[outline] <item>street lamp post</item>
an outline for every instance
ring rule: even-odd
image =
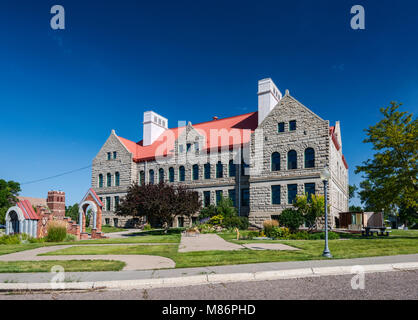
[[[327,199],[327,191],[328,181],[330,177],[330,173],[328,169],[328,166],[326,165],[320,175],[322,182],[323,180],[324,186],[324,203],[325,209],[324,207],[325,213],[325,247],[322,256],[329,258],[333,258],[328,247],[328,220]]]

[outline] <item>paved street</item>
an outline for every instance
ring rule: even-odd
[[[16,294],[0,294],[0,300],[31,299],[37,300],[74,299],[102,299],[122,300],[126,299],[145,300],[163,299],[184,300],[194,300],[205,299],[209,300],[234,299],[254,300],[265,299],[311,299],[324,300],[328,299],[345,300],[352,299],[356,300],[391,299],[402,300],[409,299],[418,300],[418,270],[414,271],[408,271],[365,274],[365,290],[353,290],[351,286],[352,275],[336,276],[325,276],[312,278],[294,279],[272,281],[246,282],[174,288],[166,288],[146,290],[74,292],[70,293],[52,293]]]

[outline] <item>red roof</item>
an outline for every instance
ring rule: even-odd
[[[17,205],[21,210],[23,213],[25,219],[30,220],[38,220],[40,219],[38,215],[33,208],[31,204],[28,200],[24,200],[19,202],[18,201]]]
[[[226,147],[231,147],[238,144],[244,144],[250,142],[251,134],[258,127],[258,112],[253,112],[245,114],[227,118],[200,123],[192,126],[198,133],[206,137],[206,145],[204,149],[210,149]],[[174,144],[178,137],[187,128],[184,126],[182,127],[168,129],[152,144],[148,146],[143,146],[143,141],[135,142],[119,137],[120,140],[133,155],[133,160],[138,162],[148,160],[153,160],[156,155],[161,156],[165,156],[174,152]],[[211,133],[213,138],[218,137],[217,141],[211,139]],[[222,131],[227,133],[222,135]]]
[[[342,156],[342,160],[344,164],[344,165],[346,168],[347,170],[349,168],[345,158],[343,154]]]
[[[329,133],[335,146],[338,152],[339,149],[340,150],[341,147],[335,134],[335,127],[333,126],[329,128]],[[346,169],[348,169],[348,165],[344,156],[343,154],[342,156],[342,160]]]

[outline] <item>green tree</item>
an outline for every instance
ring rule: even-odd
[[[65,216],[70,217],[72,221],[78,223],[79,217],[79,206],[77,202],[76,204],[75,204],[71,206],[67,206],[65,210]]]
[[[373,159],[366,160],[361,166],[357,166],[355,173],[362,173],[365,180],[360,184],[361,190],[359,193],[362,203],[365,204],[365,210],[392,212],[401,207],[407,209],[417,207],[418,191],[417,179],[418,169],[418,120],[413,118],[412,113],[398,111],[400,105],[395,102],[391,102],[391,106],[379,109],[383,115],[383,119],[376,124],[365,130],[367,137],[363,142],[373,144],[373,150],[378,151],[374,154]]]
[[[2,179],[0,179],[0,223],[3,224],[5,223],[5,215],[8,209],[12,206],[16,204],[18,200],[17,197],[19,193],[21,190],[20,185],[18,182],[12,181],[6,181]]]
[[[403,206],[402,205],[399,209],[398,215],[400,219],[400,221],[406,225],[407,226],[413,226],[413,225],[418,223],[418,207],[411,207],[407,208]]]
[[[361,208],[363,207],[351,205],[349,208],[349,211],[352,212],[363,212],[365,211]]]
[[[357,190],[357,186],[355,185],[349,185],[349,199],[351,199],[355,197],[355,194]]]
[[[151,184],[141,185],[135,184],[129,187],[127,194],[122,200],[116,212],[117,215],[127,215],[137,217],[142,216],[146,216],[149,221],[160,221],[164,227],[166,232],[176,216],[183,215],[189,216],[193,213],[197,212],[201,205],[197,192],[188,189],[183,186],[176,186],[163,183]]]
[[[309,199],[308,194],[297,196],[295,201],[293,205],[299,213],[303,216],[304,220],[308,226],[309,230],[312,230],[316,228],[316,224],[317,220],[325,214],[324,208],[325,204],[324,200],[324,196],[320,195],[316,195],[312,194]]]

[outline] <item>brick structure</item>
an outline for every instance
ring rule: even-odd
[[[144,112],[144,133],[145,141],[134,142],[117,136],[114,130],[93,160],[92,177],[92,187],[103,203],[102,223],[126,227],[133,226],[139,222],[131,217],[115,216],[115,210],[121,198],[125,196],[128,188],[133,183],[150,183],[153,178],[155,184],[160,180],[175,184],[185,184],[199,193],[203,203],[215,204],[220,195],[232,197],[240,215],[249,217],[250,222],[255,226],[261,226],[264,220],[275,218],[286,208],[292,207],[291,202],[296,194],[310,193],[323,194],[323,185],[319,174],[326,165],[330,168],[331,176],[329,183],[328,202],[330,206],[330,225],[335,226],[339,212],[348,211],[348,165],[342,153],[342,142],[339,122],[330,127],[329,122],[318,116],[293,97],[288,92],[283,96],[271,79],[259,80],[258,93],[258,111],[233,117],[222,119],[215,117],[212,121],[196,124],[180,124],[178,128],[168,129],[168,120],[154,112]],[[179,217],[173,226],[187,225],[190,221],[185,217]]]
[[[50,191],[48,192],[47,201],[47,205],[51,212],[53,216],[57,219],[62,220],[65,216],[65,192],[61,191]]]

